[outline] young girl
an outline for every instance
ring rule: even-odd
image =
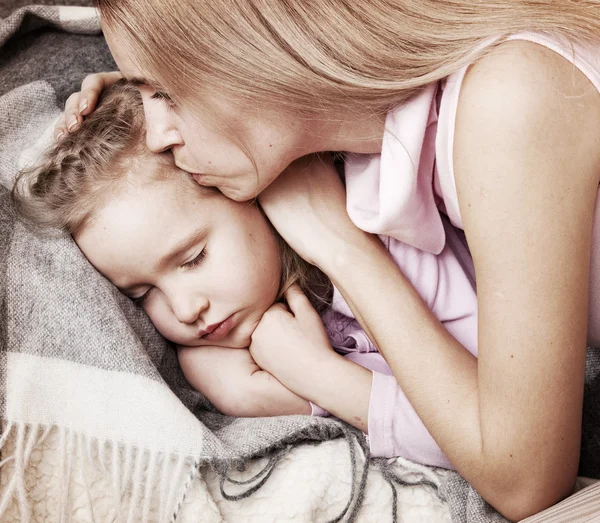
[[[313,152],[336,150],[349,152],[348,190],[352,219],[361,227],[437,253],[446,241],[438,209],[465,231],[477,278],[480,358],[475,360],[448,334],[376,243],[354,234],[328,190],[335,179],[320,170],[319,162],[295,164],[259,198],[270,220],[295,250],[320,267],[332,280],[366,332],[388,362],[399,384],[450,461],[487,501],[510,519],[521,519],[552,504],[572,492],[579,461],[585,346],[600,341],[600,242],[596,201],[600,172],[600,6],[599,0],[479,0],[396,0],[304,2],[226,2],[98,0],[105,35],[121,72],[140,85],[149,129],[147,144],[155,151],[171,150],[177,165],[195,175],[196,180],[238,200],[249,199],[267,187],[292,161]],[[111,77],[97,76],[84,80],[82,93],[70,98],[61,127],[76,126],[93,108],[96,94]],[[258,363],[265,369],[285,370],[274,349]]]
[[[161,334],[178,345],[179,360],[188,381],[224,413],[237,416],[268,416],[286,414],[334,414],[368,433],[373,456],[404,456],[431,465],[451,467],[396,384],[388,365],[357,323],[344,300],[319,270],[300,259],[278,236],[256,204],[235,203],[214,190],[198,186],[188,174],[176,168],[168,157],[149,153],[143,146],[144,130],[140,96],[135,88],[121,81],[106,92],[98,110],[75,132],[56,145],[33,171],[22,174],[13,191],[20,212],[30,223],[67,230],[93,265],[127,295],[142,306]],[[437,257],[383,236],[383,244],[449,332],[475,354],[476,350],[476,301],[474,288],[450,246]],[[289,362],[303,396],[294,393],[256,365],[252,356],[268,350],[274,343]],[[302,313],[301,331],[272,338],[273,324],[284,326]],[[452,226],[447,226],[448,237],[459,240]],[[336,190],[343,200],[343,187],[337,177]],[[464,246],[457,240],[455,250],[464,254]],[[306,297],[322,312],[322,319]],[[279,300],[283,292],[287,309]],[[307,390],[316,380],[320,385]]]

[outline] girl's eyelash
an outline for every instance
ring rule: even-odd
[[[159,91],[155,91],[151,96],[152,99],[166,99],[168,98],[166,94],[166,93]]]
[[[187,269],[191,269],[196,267],[202,262],[206,255],[206,248],[203,248],[201,252],[192,260],[183,264],[183,267]],[[138,306],[143,306],[153,288],[150,288],[142,295],[138,297],[130,297],[134,304]]]
[[[203,248],[201,252],[192,260],[191,260],[182,265],[187,269],[195,268],[197,266],[202,262],[206,255],[206,248]]]
[[[131,300],[134,301],[132,302],[138,306],[142,306],[148,297],[152,289],[148,289],[144,294],[138,297],[133,298],[132,296]]]

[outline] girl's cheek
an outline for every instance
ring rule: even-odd
[[[150,298],[144,304],[143,308],[145,312],[159,332],[164,336],[163,332],[168,324],[168,309],[165,304],[161,304],[157,303],[157,300]]]

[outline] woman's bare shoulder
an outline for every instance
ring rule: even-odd
[[[534,110],[546,107],[548,102],[563,100],[570,103],[565,104],[565,108],[572,111],[585,107],[589,110],[600,111],[600,95],[590,80],[570,61],[555,51],[543,45],[523,40],[510,40],[502,43],[489,50],[483,57],[469,67],[465,76],[461,92],[461,98],[471,100],[484,99],[486,103],[507,110],[506,104],[510,102],[516,110]]]
[[[470,154],[473,148],[494,145],[495,155],[513,151],[522,151],[523,155],[533,161],[546,160],[561,153],[575,156],[600,150],[600,94],[590,80],[571,62],[553,50],[533,42],[516,40],[504,42],[491,50],[482,58],[470,66],[463,81],[457,110],[455,156]]]

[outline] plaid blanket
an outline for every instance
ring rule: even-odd
[[[84,494],[70,492],[70,477],[78,473],[85,484],[92,482],[88,467],[101,468],[116,504],[109,522],[127,515],[129,521],[175,521],[194,480],[208,467],[218,478],[222,499],[239,500],[256,492],[269,478],[278,462],[293,446],[346,437],[349,471],[339,470],[340,479],[351,484],[350,495],[335,521],[353,521],[360,513],[369,467],[367,446],[363,435],[335,419],[301,416],[254,419],[224,417],[187,384],[179,368],[174,348],[158,335],[143,313],[101,276],[86,261],[70,237],[40,238],[30,233],[17,221],[8,190],[17,171],[37,157],[40,147],[49,142],[53,122],[69,94],[77,89],[86,73],[116,68],[100,32],[95,10],[84,6],[88,0],[57,0],[71,6],[28,6],[25,0],[3,0],[0,9],[0,255],[0,520],[8,509],[18,511],[17,521],[29,521],[31,514],[31,477],[26,471],[36,457],[36,450],[47,438],[56,437],[58,481],[44,493],[50,521],[66,521],[75,498],[80,505],[93,504]],[[378,460],[377,473],[394,486],[422,484],[438,489],[448,502],[454,521],[483,522],[504,520],[457,474],[421,475],[407,481],[401,471],[415,472],[404,460],[393,463]],[[600,472],[598,447],[600,359],[591,357],[588,362],[586,419],[591,429],[585,433],[582,466],[588,476]],[[242,481],[229,477],[260,456],[264,465]],[[389,518],[397,517],[395,493]]]

